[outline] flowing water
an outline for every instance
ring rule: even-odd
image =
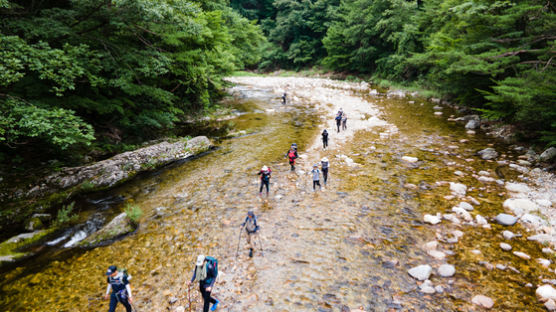
[[[476,158],[475,152],[491,143],[484,136],[468,136],[462,126],[446,121],[449,111],[445,108],[443,117],[434,116],[432,104],[420,99],[396,99],[370,93],[356,84],[334,83],[319,84],[310,79],[298,82],[297,78],[283,78],[273,82],[286,89],[295,103],[281,105],[278,91],[261,84],[236,86],[238,116],[230,124],[236,131],[245,130],[244,135],[218,142],[219,148],[207,154],[140,177],[119,188],[100,194],[105,198],[123,198],[110,207],[116,212],[129,202],[137,204],[144,212],[139,229],[134,233],[110,245],[89,250],[59,248],[2,273],[0,308],[4,311],[105,311],[109,304],[101,300],[106,288],[104,273],[108,266],[114,264],[128,269],[138,311],[174,311],[177,306],[188,306],[186,281],[190,278],[195,257],[200,253],[218,257],[220,273],[214,295],[223,302],[218,308],[227,311],[339,311],[342,306],[362,307],[368,311],[464,311],[480,310],[470,302],[474,295],[483,294],[495,299],[495,311],[544,311],[528,284],[552,275],[533,260],[540,255],[540,247],[521,238],[511,244],[534,258],[527,262],[499,249],[502,228],[493,222],[491,229],[454,225],[446,221],[434,226],[423,224],[423,214],[448,211],[462,199],[446,197],[450,192],[444,181],[465,183],[469,194],[481,202],[472,213],[492,217],[503,211],[504,188],[494,183],[482,184],[472,174],[484,169],[496,177],[497,164]],[[430,295],[420,293],[417,281],[407,274],[407,269],[420,264],[430,264],[435,268],[444,262],[456,265],[456,275],[447,279],[434,274],[430,278],[434,285],[441,285],[445,292]],[[254,258],[248,258],[243,235],[239,254],[236,258],[240,225],[250,208],[258,215],[261,232]],[[331,166],[328,184],[322,191],[313,192],[309,169],[323,156],[329,157]],[[258,196],[259,178],[257,174],[263,164],[273,169],[270,197]],[[337,134],[330,124],[335,112],[342,105],[348,114],[348,131]],[[301,157],[294,172],[290,171],[284,155],[293,141],[298,144]],[[422,247],[425,242],[439,240],[440,247],[448,256],[443,260],[434,260]],[[317,140],[324,124],[331,133],[329,149],[323,151]],[[195,311],[201,310],[198,292],[195,286],[191,290]],[[457,242],[448,243],[452,231],[457,229],[465,234]],[[498,169],[508,181],[517,175],[509,170]],[[486,263],[507,265],[507,270],[489,269]],[[403,161],[402,156],[419,157],[417,164]],[[464,172],[465,177],[454,176],[455,169]],[[525,231],[515,225],[511,231]]]

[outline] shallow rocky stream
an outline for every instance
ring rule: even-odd
[[[543,254],[541,244],[527,240],[527,229],[518,223],[512,226],[499,225],[493,218],[504,211],[502,204],[508,197],[504,182],[517,180],[520,173],[495,161],[482,159],[475,153],[491,145],[502,154],[499,159],[517,159],[508,147],[479,133],[469,135],[461,124],[446,120],[454,112],[446,107],[434,109],[435,104],[418,97],[403,97],[375,92],[369,85],[308,78],[237,77],[230,80],[240,84],[229,91],[236,97],[237,116],[230,120],[238,136],[218,142],[219,148],[205,155],[178,163],[101,194],[106,198],[124,198],[110,207],[117,212],[127,201],[139,205],[144,212],[139,229],[134,233],[110,245],[93,249],[60,249],[32,259],[1,273],[0,309],[4,311],[105,311],[109,302],[101,300],[106,284],[104,273],[108,266],[114,264],[128,269],[138,311],[188,311],[186,282],[190,277],[195,257],[200,253],[218,257],[220,274],[214,294],[221,302],[221,311],[339,311],[344,306],[372,311],[479,311],[486,303],[475,297],[481,294],[493,300],[492,311],[547,311],[535,296],[536,288],[554,278],[554,254]],[[261,227],[260,249],[249,259],[243,241],[236,259],[239,226],[249,208],[257,213]],[[325,156],[331,161],[329,184],[321,191],[313,192],[310,173],[311,166]],[[444,219],[434,225],[424,222],[424,215],[451,214],[453,206],[468,207],[460,202],[470,203],[472,222],[466,222],[466,214],[456,209],[453,214],[460,223]],[[270,197],[258,196],[258,171],[265,164],[273,170]],[[291,172],[284,156],[292,142],[298,143],[300,155],[296,172]],[[340,107],[348,114],[347,131],[336,133],[333,117]],[[430,265],[433,273],[420,281],[407,274],[409,270],[420,265]],[[330,133],[330,147],[323,151],[319,134],[325,126]],[[466,185],[465,194],[456,192],[449,182]],[[507,240],[501,235],[505,229],[522,236]],[[279,97],[284,90],[288,91],[289,103],[283,106]],[[196,287],[191,290],[194,302],[201,302]],[[527,261],[512,252],[521,251],[532,258]],[[499,247],[502,242],[512,245],[511,252]],[[538,258],[550,260],[545,268]],[[476,215],[485,217],[485,225]]]

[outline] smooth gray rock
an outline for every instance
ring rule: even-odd
[[[480,306],[484,308],[489,309],[493,307],[494,303],[494,301],[489,297],[482,295],[477,295],[472,298],[472,303]]]
[[[491,160],[496,158],[497,156],[498,158],[498,152],[496,152],[496,150],[490,147],[480,151],[477,153],[482,159],[487,160]]]
[[[512,246],[506,243],[500,243],[500,246],[502,250],[506,251],[510,251],[512,248]]]
[[[438,268],[438,272],[440,276],[445,277],[450,277],[454,275],[456,271],[454,266],[449,264],[443,264]]]
[[[498,215],[497,215],[495,219],[499,224],[509,226],[514,225],[517,221],[518,220],[517,217],[508,214],[502,213]]]
[[[83,240],[78,244],[81,246],[93,246],[109,240],[117,238],[128,233],[132,232],[137,228],[137,224],[130,219],[125,212],[120,214],[113,219],[107,224],[98,231],[92,234]]]
[[[542,161],[548,161],[556,157],[556,147],[551,147],[546,150],[539,156],[539,160]]]
[[[473,120],[469,120],[465,126],[466,129],[475,129],[479,127],[480,126],[480,122],[479,120],[471,119]]]

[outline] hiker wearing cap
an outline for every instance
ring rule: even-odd
[[[326,149],[328,146],[328,133],[326,129],[324,129],[322,133],[323,149]]]
[[[253,211],[248,211],[247,217],[241,226],[244,227],[247,233],[247,245],[249,249],[249,257],[253,257],[253,251],[254,249],[251,243],[251,236],[256,234],[259,229],[259,227],[257,223],[257,217],[255,216]]]
[[[259,175],[261,175],[261,183],[260,188],[259,195],[261,195],[263,190],[263,187],[266,186],[266,194],[268,197],[269,193],[269,183],[271,176],[271,169],[266,166],[263,166],[258,174]]]
[[[295,143],[293,143],[290,148],[286,155],[287,159],[288,158],[290,166],[291,166],[291,171],[294,171],[295,169],[295,159],[298,158],[297,148],[297,144]]]
[[[319,186],[319,190],[321,190],[320,179],[320,171],[317,164],[315,164],[313,165],[313,169],[311,172],[313,176],[313,189],[315,192],[315,188],[317,184]]]
[[[190,286],[193,282],[198,281],[200,286],[200,290],[204,303],[203,308],[203,312],[208,312],[210,304],[212,303],[211,311],[215,311],[219,302],[216,298],[211,297],[211,293],[218,274],[217,261],[215,258],[203,255],[199,255],[197,258],[195,267],[192,278],[188,283]]]
[[[105,296],[105,300],[107,300],[110,294],[109,312],[115,312],[116,307],[119,302],[125,307],[127,312],[131,312],[132,310],[131,303],[133,302],[131,288],[129,282],[130,277],[122,271],[121,273],[116,266],[112,265],[108,269],[106,273],[108,286],[107,287]]]
[[[327,158],[325,156],[321,161],[321,168],[323,175],[324,183],[325,187],[327,184],[328,170],[329,166],[329,162]]]

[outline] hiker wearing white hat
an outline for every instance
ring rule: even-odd
[[[269,183],[271,176],[271,169],[266,166],[263,166],[259,172],[258,175],[261,175],[261,181],[259,195],[262,195],[263,187],[266,186],[266,194],[268,197],[269,193]]]
[[[216,258],[211,257],[203,255],[198,255],[193,273],[192,279],[188,283],[189,286],[194,282],[199,282],[200,290],[202,297],[204,301],[203,308],[203,312],[208,312],[211,302],[212,304],[211,311],[215,311],[220,301],[210,296],[215,282],[218,275],[218,262]]]
[[[325,156],[321,161],[321,169],[323,174],[324,182],[325,187],[327,183],[328,174],[329,162],[327,158]]]

